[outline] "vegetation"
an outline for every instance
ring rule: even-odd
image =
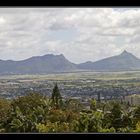
[[[56,83],[54,88],[53,91],[51,99],[52,99],[52,103],[56,108],[60,108],[58,107],[62,106],[62,98],[60,92],[58,88],[57,83]]]
[[[78,101],[74,99],[63,100],[58,87],[56,83],[55,85],[52,94],[51,98],[37,93],[31,93],[25,96],[17,98],[13,100],[9,100],[1,98],[0,101],[0,133],[9,132],[24,132],[29,133],[27,132],[50,133],[63,132],[67,133],[86,132],[100,132],[104,133],[111,132],[111,133],[118,132],[140,132],[140,107],[133,107],[133,108],[129,105],[116,101],[99,102],[94,99],[90,100],[90,109],[85,109],[83,105]]]

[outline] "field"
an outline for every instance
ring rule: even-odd
[[[83,79],[83,80],[86,79],[95,79],[93,78],[97,79],[108,80],[114,79],[112,80],[119,79],[129,79],[140,78],[140,71],[126,71],[122,72],[79,72],[63,73],[52,74],[40,75],[2,75],[1,74],[0,79],[36,79],[41,80],[39,79],[48,80],[68,80]]]

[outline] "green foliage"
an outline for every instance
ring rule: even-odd
[[[125,112],[124,110],[121,117],[122,121],[122,127],[125,128],[133,128],[133,124],[134,120],[133,121],[133,116],[132,112]]]
[[[36,132],[36,123],[45,123],[48,118],[48,111],[50,110],[50,106],[49,99],[41,95],[37,94],[29,94],[29,95],[22,97],[20,97],[16,99],[12,102],[12,106],[13,112],[12,110],[11,116],[8,121],[11,122],[7,124],[6,129],[9,133],[10,131],[15,132]]]
[[[5,123],[8,119],[10,117],[11,107],[10,101],[6,100],[7,99],[0,98],[0,123]]]
[[[10,125],[11,125],[11,128],[15,128],[15,129],[19,130],[21,126],[22,128],[23,124],[19,119],[13,119]]]
[[[67,110],[64,111],[60,109],[54,109],[56,110],[52,109],[54,110],[50,110],[48,116],[49,116],[48,119],[52,122],[59,122],[57,121],[64,122],[71,122],[72,120],[77,118],[78,116],[79,115],[74,112]]]
[[[48,99],[42,95],[41,95],[37,93],[31,93],[26,96],[20,97],[14,100],[13,99],[12,105],[14,109],[17,105],[19,107],[23,114],[29,114],[32,109],[35,109],[39,106],[45,109],[49,109],[49,99]]]
[[[102,120],[103,123],[102,124],[103,128],[107,129],[108,128],[113,127],[112,124],[112,118],[111,113],[106,113],[105,112],[104,117]]]
[[[9,122],[8,121],[11,116],[12,109],[10,101],[6,100],[7,99],[0,98],[0,132],[3,133],[1,132],[6,132],[6,126]]]
[[[132,131],[135,132],[140,132],[140,121],[138,121],[136,125],[136,129]]]
[[[32,115],[34,114],[32,114],[24,115],[18,106],[17,106],[12,114],[12,115],[9,121],[10,121],[10,122],[6,128],[7,131],[10,132],[34,132],[35,130],[35,123],[36,123],[34,118],[36,117]]]
[[[106,128],[100,130],[99,132],[104,133],[110,132],[111,133],[116,132],[115,128],[111,127],[110,129],[108,128],[104,129]]]
[[[95,111],[96,109],[96,105],[97,103],[95,99],[93,99],[92,101],[91,99],[90,105],[90,109]]]
[[[113,107],[112,107],[110,116],[111,122],[111,126],[115,128],[116,129],[117,129],[122,127],[122,121],[121,117],[122,115],[122,111],[121,107],[119,103],[114,103]]]
[[[99,132],[102,128],[102,123],[103,113],[101,112],[96,111],[96,112],[89,113],[85,113],[81,112],[80,115],[79,119],[78,120],[74,122],[74,131],[79,132]]]
[[[98,132],[105,133],[120,132],[124,133],[133,132],[140,132],[140,107],[131,108],[130,105],[128,109],[125,104],[116,101],[108,102],[96,102],[96,100],[91,100],[90,105],[91,109],[89,110],[83,109],[83,107],[79,101],[74,99],[68,99],[62,103],[62,98],[60,94],[59,90],[56,84],[52,94],[51,98],[35,93],[29,94],[23,97],[19,97],[11,101],[4,99],[0,99],[0,133],[7,132],[38,132],[42,133],[69,132]]]
[[[68,99],[65,103],[66,109],[76,112],[78,112],[82,110],[83,108],[82,104],[77,100],[75,99]]]
[[[40,124],[40,123],[36,125],[37,130],[41,133],[46,133],[47,132],[51,133],[58,132],[71,132],[72,130],[71,124],[70,123],[66,123],[66,122],[61,123],[59,122],[60,121],[56,122],[53,123],[49,121],[45,124]]]
[[[111,111],[113,106],[115,105],[113,104],[119,104],[119,102],[112,100],[113,101],[109,101],[105,102],[105,106],[104,110],[107,111]]]
[[[135,111],[134,109],[134,113],[135,125],[140,119],[140,106],[139,106],[137,107],[136,107]]]
[[[124,128],[119,128],[117,132],[128,133],[132,132],[132,129],[130,127],[126,127]]]
[[[97,102],[96,104],[96,108],[100,109],[104,112],[106,109],[106,103],[104,102]]]

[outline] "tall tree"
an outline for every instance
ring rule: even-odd
[[[98,98],[98,102],[102,101],[100,99],[100,92],[97,93]]]
[[[55,83],[55,85],[53,89],[51,100],[52,99],[53,106],[54,105],[56,105],[54,106],[58,108],[62,103],[62,99],[59,89],[57,85],[57,83]]]

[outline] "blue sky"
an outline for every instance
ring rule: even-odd
[[[0,8],[0,58],[5,60],[9,59],[16,60],[22,60],[33,56],[49,54],[51,53],[56,54],[64,54],[64,56],[72,62],[77,63],[81,63],[87,61],[94,61],[115,55],[120,54],[123,50],[127,50],[135,55],[140,58],[140,8],[116,8],[111,8]]]

